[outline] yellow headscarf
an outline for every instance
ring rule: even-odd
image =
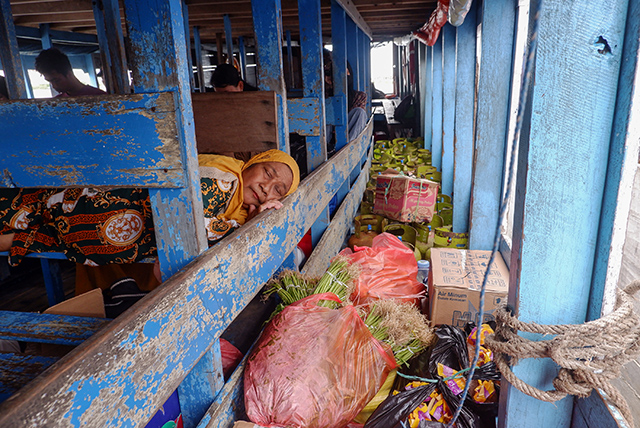
[[[285,196],[289,195],[295,191],[299,185],[300,179],[299,167],[293,158],[283,151],[272,149],[254,156],[246,163],[240,160],[226,156],[207,154],[202,154],[198,155],[199,166],[204,167],[213,167],[218,169],[223,172],[230,173],[236,176],[238,181],[237,189],[231,199],[224,214],[221,216],[228,220],[236,220],[239,224],[243,224],[246,220],[247,212],[243,207],[243,187],[242,172],[251,166],[259,163],[270,162],[278,162],[286,164],[291,170],[293,174],[293,180],[291,186]]]

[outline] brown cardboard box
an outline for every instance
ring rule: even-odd
[[[491,252],[442,248],[431,248],[431,270],[428,283],[429,295],[429,317],[433,324],[447,324],[462,327],[470,320],[478,325],[478,315],[480,291]],[[493,315],[495,309],[506,303],[509,283],[509,272],[499,252],[495,258],[490,270],[485,294],[484,317],[485,322],[495,319]]]

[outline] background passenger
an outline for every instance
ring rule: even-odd
[[[211,79],[211,83],[216,92],[232,92],[253,91],[257,91],[257,88],[253,87],[242,80],[238,71],[233,65],[225,63],[218,65],[214,71]]]
[[[78,80],[74,73],[68,57],[62,52],[56,48],[50,48],[40,52],[35,61],[35,69],[52,85],[53,89],[60,93],[55,97],[80,96],[100,95],[107,93],[99,89],[85,84]]]

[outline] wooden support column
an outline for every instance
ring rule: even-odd
[[[513,46],[515,38],[515,12],[517,0],[501,0],[492,2],[484,2],[482,6],[481,63],[479,67],[475,151],[475,159],[472,195],[473,204],[470,211],[470,227],[469,248],[475,250],[492,250],[494,235],[498,222],[499,205],[502,193],[502,183],[504,171],[504,154],[507,133],[513,56]],[[495,40],[502,40],[498,47]]]
[[[227,60],[229,64],[234,65],[233,60],[233,45],[232,30],[230,16],[226,13],[223,17],[224,21],[225,37],[226,44]]]
[[[431,150],[432,146],[432,104],[433,98],[432,94],[433,90],[432,77],[432,64],[433,50],[431,47],[424,45],[425,59],[425,67],[423,72],[425,89],[423,93],[423,113],[424,129],[423,127],[424,145],[425,149]]]
[[[193,61],[191,49],[191,43],[190,30],[188,15],[188,6],[185,0],[182,0],[182,6],[184,23],[185,33],[185,39],[187,59],[188,64],[189,76],[190,88],[193,93],[195,89],[195,82],[193,68]]]
[[[217,64],[221,64],[224,63],[223,48],[223,33],[216,33],[216,40],[217,60]]]
[[[475,80],[476,74],[476,53],[477,5],[473,3],[463,24],[456,29],[456,86],[454,144],[455,161],[454,165],[453,218],[453,231],[457,233],[466,233],[469,229],[469,214],[473,167],[474,133]]]
[[[632,202],[632,194],[634,179],[638,166],[637,164],[640,140],[640,133],[637,126],[632,125],[639,123],[640,89],[639,69],[640,53],[640,22],[637,18],[640,14],[640,0],[630,0],[625,29],[621,70],[619,79],[615,113],[609,153],[607,172],[596,251],[596,258],[589,305],[588,319],[593,320],[611,312],[614,308],[616,296],[616,288],[627,284],[618,284],[628,221]]]
[[[294,86],[293,64],[292,43],[291,34],[290,30],[286,30],[287,52],[287,59],[289,75],[288,84],[288,89],[292,89]]]
[[[130,40],[136,93],[173,91],[177,101],[176,125],[183,163],[188,185],[183,189],[149,190],[154,220],[159,259],[163,278],[167,279],[208,248],[202,212],[202,205],[189,77],[190,66],[186,56],[184,19],[181,0],[125,0],[128,33]],[[212,345],[211,340],[201,340],[192,345],[189,351],[191,361],[182,362],[188,368],[197,361],[194,369],[178,392],[183,408],[184,424],[186,428],[195,427],[219,391],[221,385],[215,380],[222,376],[218,355],[201,357],[206,354]],[[198,376],[203,372],[212,372],[211,379],[203,379]],[[148,10],[154,10],[156,14],[149,14]],[[186,403],[199,403],[192,406]]]
[[[442,97],[442,170],[441,193],[452,196],[453,190],[454,164],[454,133],[455,111],[456,81],[456,39],[456,28],[447,23],[441,29],[440,36],[442,40],[442,74],[443,78]]]
[[[198,26],[193,27],[194,45],[196,63],[198,86],[198,92],[205,92],[205,83],[203,67],[202,50],[199,28]]]
[[[240,36],[238,39],[239,51],[239,59],[241,71],[241,76],[245,81],[246,79],[246,53],[245,48],[244,37]]]
[[[442,167],[442,86],[443,82],[442,77],[442,39],[440,36],[432,48],[432,101],[431,130],[431,141],[432,165],[441,171]]]
[[[346,19],[347,41],[347,60],[352,70],[353,75],[352,77],[354,88],[358,88],[359,74],[359,49],[358,28],[353,21],[348,16]]]
[[[286,97],[286,88],[284,81],[282,54],[282,13],[280,0],[252,0],[252,9],[256,40],[256,54],[258,66],[258,85],[261,90],[273,90],[276,94],[279,123],[278,121],[278,149],[289,153],[289,133]]]
[[[332,23],[331,27],[333,48],[332,57],[333,67],[332,71],[333,77],[333,97],[329,100],[331,104],[333,113],[331,123],[334,127],[336,142],[336,151],[345,146],[348,142],[347,117],[347,77],[346,73],[347,67],[347,55],[348,50],[347,43],[347,36],[346,15],[344,10],[339,3],[333,0],[331,8],[331,15]]]
[[[22,99],[27,98],[27,93],[23,70],[22,63],[16,37],[16,33],[9,0],[0,0],[0,44],[3,48],[0,51],[0,58],[5,77],[7,82],[9,99]]]
[[[118,0],[98,0],[93,3],[93,8],[97,32],[101,50],[105,50],[106,55],[102,58],[106,59],[107,63],[103,65],[103,70],[108,67],[112,80],[112,87],[107,86],[110,93],[123,94],[130,93],[128,69]]]
[[[628,94],[619,94],[618,87],[628,88],[629,81],[619,83],[627,8],[627,2],[613,4],[604,0],[584,0],[578,1],[546,0],[541,12],[535,72],[535,84],[531,85],[530,100],[520,140],[517,190],[515,205],[509,300],[521,321],[543,324],[577,324],[585,322],[595,260],[599,228],[607,217],[602,210],[611,144],[614,125],[617,96],[623,107]],[[501,424],[508,428],[540,427],[565,428],[570,426],[574,399],[570,396],[556,403],[547,403],[528,396],[506,384],[501,393]],[[532,386],[547,390],[559,369],[550,359],[524,359],[513,367],[514,373]],[[509,22],[503,14],[514,9],[512,3],[484,2],[483,32],[491,28],[488,23],[495,20],[496,28],[504,30]],[[507,34],[494,33],[483,45],[483,65],[486,52],[496,52],[494,40],[507,41]],[[560,32],[566,26],[568,17],[581,24],[569,32]],[[625,123],[626,108],[622,107],[620,124]],[[630,60],[637,62],[637,47]],[[494,92],[498,80],[491,79]],[[614,137],[614,147],[621,143]]]

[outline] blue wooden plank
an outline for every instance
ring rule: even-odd
[[[55,260],[50,260],[45,258],[41,258],[40,261],[49,305],[52,306],[63,301],[64,297],[63,282],[58,262]]]
[[[353,82],[354,88],[358,88],[360,72],[359,71],[359,45],[358,28],[351,18],[347,17],[346,18],[347,53],[347,60],[352,70],[353,76]]]
[[[173,95],[169,93],[161,94],[144,94],[17,101],[0,104],[0,115],[3,119],[3,138],[14,143],[4,147],[0,167],[17,187],[104,186],[151,186],[176,187],[183,186],[185,182],[181,159],[179,155],[174,121],[176,108]],[[105,157],[105,150],[109,150],[109,155]]]
[[[431,134],[432,165],[441,171],[442,165],[442,82],[442,38],[439,37],[437,41],[432,47],[432,75],[431,79],[432,85],[432,97]]]
[[[109,323],[109,320],[102,318],[84,317],[61,315],[4,311],[0,311],[0,339],[42,343],[77,346]]]
[[[188,10],[188,6],[186,2],[183,2],[183,14],[185,33],[185,40],[187,56],[187,61],[189,69],[189,76],[190,86],[192,93],[195,89],[195,82],[193,68],[193,61],[191,49],[191,39],[189,29]]]
[[[638,136],[632,125],[637,120],[638,102],[632,98],[640,85],[637,76],[639,58],[638,54],[640,35],[640,0],[630,0],[625,30],[621,69],[618,87],[612,136],[609,153],[606,181],[597,245],[594,271],[589,302],[588,320],[600,318],[601,313],[608,313],[614,308],[623,248],[626,237],[627,224],[632,197],[633,182],[637,167]],[[628,88],[635,88],[634,92]]]
[[[472,195],[473,203],[470,214],[470,230],[469,247],[475,250],[490,250],[493,246],[494,235],[486,231],[494,231],[498,222],[499,206],[502,193],[502,186],[505,146],[508,127],[508,121],[513,52],[513,45],[515,38],[515,9],[518,1],[503,0],[483,3],[481,45],[482,52],[478,80],[476,140],[475,141],[475,164]],[[496,40],[502,40],[499,46],[494,45]]]
[[[197,74],[198,82],[198,92],[205,92],[205,85],[206,85],[204,77],[203,65],[202,50],[200,34],[199,27],[193,27],[194,46],[196,65]]]
[[[327,111],[331,111],[331,115],[327,114],[327,121],[333,125],[336,139],[336,150],[342,149],[348,142],[347,115],[347,77],[346,73],[347,67],[347,40],[346,15],[344,10],[337,1],[332,0],[331,7],[331,33],[333,50],[332,55],[333,68],[332,71],[334,93],[331,102],[327,104]]]
[[[258,65],[258,85],[261,90],[271,90],[276,93],[278,117],[282,119],[278,123],[278,149],[289,153],[289,136],[286,106],[286,87],[284,83],[284,77],[282,55],[282,13],[280,0],[252,0],[252,11],[256,40],[256,57]]]
[[[432,108],[433,96],[432,62],[433,54],[433,48],[426,46],[425,49],[425,68],[423,77],[425,82],[425,91],[422,95],[423,99],[424,132],[423,134],[424,138],[424,148],[431,151],[432,145],[432,116],[433,112]]]
[[[220,342],[216,340],[209,351],[205,353],[182,383],[178,389],[181,410],[183,415],[183,420],[184,428],[192,428],[196,427],[209,408],[224,385],[224,381],[222,370]]]
[[[585,322],[595,257],[595,249],[600,221],[619,77],[627,7],[627,2],[583,1],[566,2],[546,0],[541,13],[535,73],[535,83],[532,87],[529,126],[519,140],[526,157],[526,166],[518,165],[519,184],[524,191],[516,198],[514,245],[511,262],[510,301],[517,309],[520,321],[544,324],[577,324]],[[506,427],[569,427],[573,397],[554,403],[542,402],[506,387]],[[549,359],[535,360],[522,360],[513,371],[520,378],[538,388],[549,389],[558,367]],[[483,32],[492,15],[503,29],[509,22],[500,15],[512,7],[502,2],[485,2],[483,17]],[[565,29],[569,18],[580,25],[560,35],[558,30]],[[598,37],[600,33],[611,49],[605,51]],[[607,6],[608,14],[597,13]],[[574,102],[578,93],[580,102]]]
[[[70,42],[86,45],[93,45],[98,46],[99,44],[97,36],[93,34],[79,33],[49,29],[49,34],[53,43]],[[19,26],[15,26],[16,35],[21,38],[37,40],[41,40],[41,36],[39,28]]]
[[[0,51],[0,59],[8,87],[9,98],[14,99],[27,98],[27,92],[24,77],[21,59],[16,37],[16,33],[9,0],[0,0],[0,44],[3,48]]]
[[[48,357],[28,355],[21,355],[10,353],[0,353],[0,402],[4,401],[42,372],[57,361],[58,357]]]
[[[55,253],[51,252],[53,253],[30,253],[25,256],[25,257],[34,258],[42,258],[60,260],[67,260],[67,258],[64,253]],[[0,251],[0,256],[8,256],[10,252],[5,251],[1,252]]]
[[[90,423],[94,426],[134,426],[150,419],[166,398],[237,315],[260,290],[284,259],[290,253],[342,184],[352,169],[359,164],[371,141],[363,138],[349,145],[316,170],[295,192],[284,200],[282,209],[261,214],[197,258],[190,267],[177,273],[137,304],[135,312],[129,312],[111,322],[101,333],[90,338],[81,349],[68,355],[54,373],[45,373],[25,391],[12,399],[11,405],[0,405],[0,425],[24,428],[47,427],[53,419],[63,425],[79,427]],[[48,409],[45,415],[40,411],[43,407]],[[37,399],[40,406],[31,405]]]
[[[294,88],[294,77],[293,64],[292,43],[291,34],[290,30],[286,30],[287,52],[287,59],[289,76],[288,83],[288,89]],[[290,132],[297,132],[294,131],[290,129]]]
[[[108,45],[110,73],[112,73],[114,86],[113,93],[126,94],[130,92],[128,68],[121,20],[118,0],[103,0],[99,2],[94,2],[94,15],[101,14],[105,29],[104,33],[98,31],[98,35],[102,34],[106,34],[106,40],[101,40],[101,48],[103,48],[105,41]]]
[[[327,153],[325,133],[326,134],[324,108],[323,55],[322,32],[320,2],[313,0],[298,0],[302,76],[303,84],[303,93],[305,98],[315,98],[318,102],[319,107],[316,116],[311,120],[318,128],[319,136],[308,136],[306,140],[307,162],[307,169],[310,173],[327,159]]]
[[[474,140],[474,114],[475,92],[476,52],[477,4],[473,3],[463,24],[456,28],[456,78],[454,144],[455,158],[454,170],[453,213],[453,231],[457,233],[466,233],[469,229],[469,215],[472,180]]]
[[[50,28],[49,24],[40,24],[39,27],[42,49],[48,49],[52,47],[52,44],[50,32]]]
[[[289,116],[289,126],[290,132],[295,132],[304,136],[314,136],[319,137],[321,133],[321,128],[318,119],[321,109],[321,102],[319,98],[315,97],[308,97],[304,98],[287,99],[287,108]]]
[[[441,193],[451,196],[453,192],[454,162],[454,136],[455,114],[456,84],[456,27],[446,23],[441,30],[440,36],[442,40],[442,59],[443,63],[442,68],[442,76],[443,80],[442,93],[442,170]]]
[[[225,36],[226,45],[227,59],[228,63],[232,65],[234,64],[233,59],[233,48],[232,29],[230,16],[226,13],[223,17]]]
[[[241,75],[243,79],[246,79],[246,53],[245,48],[244,37],[240,36],[238,39],[239,51],[239,59],[241,71]]]

